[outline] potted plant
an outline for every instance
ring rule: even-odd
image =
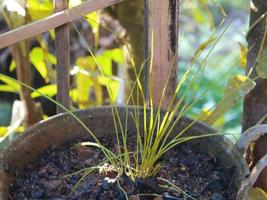
[[[94,108],[72,112],[54,100],[42,94],[41,95],[54,102],[66,112],[39,123],[27,130],[22,136],[18,138],[1,153],[0,172],[0,197],[4,199],[22,199],[26,198],[35,199],[59,198],[68,199],[151,199],[158,200],[163,199],[167,200],[176,199],[229,199],[245,200],[247,196],[247,191],[250,185],[246,178],[249,174],[246,163],[238,149],[224,136],[202,122],[185,117],[186,113],[194,104],[184,104],[185,93],[181,95],[179,101],[175,101],[183,84],[187,80],[192,68],[191,66],[180,81],[166,110],[162,111],[161,106],[164,95],[163,90],[159,108],[153,108],[153,100],[151,96],[146,104],[145,96],[137,72],[135,84],[143,100],[143,107],[131,106],[120,107],[115,105]],[[16,81],[25,87],[34,90],[26,84]],[[195,80],[194,76],[190,81]],[[186,142],[186,145],[179,145]]]
[[[114,106],[99,107],[72,112],[51,98],[43,95],[65,110],[66,114],[61,114],[39,123],[29,129],[4,150],[1,154],[0,172],[1,176],[0,185],[1,198],[5,199],[12,198],[18,199],[23,198],[41,198],[115,199],[177,199],[181,198],[202,199],[246,199],[247,187],[241,187],[249,173],[246,163],[239,152],[228,139],[203,123],[196,120],[192,120],[185,117],[186,106],[181,109],[182,99],[177,102],[172,101],[166,111],[149,107],[145,102],[143,107],[129,106],[122,107]],[[190,185],[186,180],[191,176],[197,182],[197,186]],[[178,147],[183,142],[188,142],[188,146]],[[181,88],[182,80],[176,88]],[[202,192],[188,191],[194,189]],[[33,89],[21,82],[27,88]],[[76,166],[77,162],[82,166]],[[184,183],[185,187],[180,186]]]

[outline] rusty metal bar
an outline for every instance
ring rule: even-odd
[[[108,7],[117,3],[121,2],[123,0],[87,0],[78,6],[71,8],[67,10],[56,13],[48,17],[18,28],[7,32],[0,35],[0,49],[6,47],[10,46],[16,43],[35,36],[40,34],[46,31],[50,30],[77,19],[89,13]]]
[[[71,102],[69,93],[70,91],[70,75],[69,71],[70,65],[70,57],[69,36],[69,25],[67,24],[63,24],[63,25],[56,28],[55,31],[55,43],[56,51],[57,63],[56,67],[57,75],[57,101],[63,105],[70,110],[70,106]],[[64,10],[68,8],[68,0],[54,0],[54,11],[57,12]],[[65,112],[64,111],[64,110],[58,106],[57,107],[57,113]]]
[[[146,0],[146,24],[148,28],[146,35],[146,58],[150,58],[153,54],[152,60],[153,64],[152,79],[152,97],[154,105],[158,107],[161,98],[164,86],[167,79],[168,83],[162,104],[162,108],[166,108],[169,104],[175,90],[177,77],[176,71],[178,66],[177,61],[178,63],[178,24],[179,4],[179,0]],[[169,71],[170,73],[169,81],[168,77]],[[153,38],[151,37],[153,32]],[[151,48],[153,43],[153,49]]]

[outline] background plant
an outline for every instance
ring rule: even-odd
[[[223,30],[223,27],[218,26],[219,22],[227,15],[237,14],[240,15],[234,23],[247,24],[242,20],[246,13],[243,4],[237,2],[219,1],[192,1],[187,2],[188,4],[182,3],[181,8],[182,15],[181,18],[181,31],[182,38],[180,44],[181,53],[180,66],[185,71],[186,63],[192,59],[192,55],[186,54],[195,48],[208,41],[212,34],[208,32],[215,29]],[[72,56],[72,73],[73,81],[71,94],[74,105],[80,108],[84,108],[94,105],[106,104],[108,97],[107,92],[104,86],[104,82],[97,71],[86,49],[83,40],[81,45],[83,52],[79,50],[79,56]],[[78,28],[86,35],[92,33],[90,37],[85,37],[86,41],[90,43],[97,58],[105,72],[106,76],[110,78],[110,84],[114,89],[113,93],[118,95],[122,92],[119,89],[122,82],[126,80],[128,76],[124,74],[125,77],[120,78],[116,77],[119,67],[114,67],[114,61],[117,66],[122,65],[122,57],[120,51],[117,47],[113,50],[106,50],[99,44],[106,33],[97,22],[107,18],[106,14],[98,12],[85,17],[86,20],[77,24]],[[42,36],[38,37],[29,55],[31,62],[36,70],[35,74],[42,77],[44,81],[42,84],[36,85],[46,94],[53,97],[56,93],[55,84],[55,75],[54,66],[56,62],[54,55],[53,44],[52,46],[54,35],[53,31]],[[235,44],[228,42],[229,46],[222,42],[213,51],[212,59],[208,59],[206,65],[209,73],[203,72],[203,79],[201,79],[200,84],[196,84],[192,87],[198,95],[206,87],[211,83],[212,78],[228,70],[228,66],[232,66],[234,61],[238,60],[240,55],[239,44]],[[202,110],[204,114],[206,109],[213,106],[222,98],[224,87],[226,87],[227,78],[207,93],[206,97],[196,104],[189,115],[196,118],[198,113]],[[40,1],[26,1],[27,14],[30,16],[30,20],[36,20],[52,13],[52,1],[39,2]],[[216,122],[216,126],[224,130],[235,129],[239,126],[240,113],[240,105],[234,107],[234,112],[228,112]],[[234,31],[232,25],[227,33],[234,37],[239,37],[234,40],[244,44],[244,37],[239,33]],[[14,87],[5,83],[2,87],[3,91],[8,91],[19,92]],[[223,58],[222,66],[217,66],[217,62],[211,63],[215,60]],[[231,52],[225,59],[225,53],[233,48],[233,45],[236,50]],[[70,1],[70,6],[74,6],[80,3],[80,1]],[[11,72],[15,67],[14,61],[9,64]],[[231,124],[225,124],[226,119],[233,119]],[[34,97],[39,100],[43,98],[35,93]],[[243,70],[237,67],[235,71],[239,73]],[[46,112],[50,109],[44,109],[44,114],[52,114]],[[216,70],[209,70],[209,69],[216,65]],[[8,12],[15,14],[19,18],[18,12]],[[204,38],[198,41],[194,38]],[[89,31],[83,27],[90,27]],[[113,10],[120,10],[120,8],[114,8]],[[203,50],[208,52],[208,47]],[[73,39],[77,44],[77,39]],[[2,130],[7,130],[4,126]],[[85,88],[80,87],[84,84]],[[195,23],[188,23],[189,21]]]

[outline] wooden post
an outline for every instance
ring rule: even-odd
[[[152,65],[153,63],[152,78],[152,96],[154,105],[158,107],[161,98],[163,89],[166,81],[168,80],[168,86],[167,86],[162,106],[163,109],[166,109],[174,93],[176,84],[177,76],[176,72],[178,65],[177,66],[178,56],[177,52],[178,50],[178,24],[179,4],[179,0],[146,0],[146,26],[148,29],[146,32],[146,58],[150,58],[153,52]],[[168,77],[169,72],[171,73],[169,80]],[[152,39],[152,32],[153,34],[153,42]],[[153,49],[151,48],[153,43]],[[147,68],[148,73],[148,67]]]
[[[56,50],[57,64],[56,68],[57,72],[57,101],[63,105],[67,108],[70,108],[70,97],[69,93],[70,89],[70,75],[69,71],[70,63],[70,57],[69,36],[69,24],[65,24],[55,29],[55,42]],[[68,8],[68,0],[54,0],[54,4],[55,12],[57,12],[62,11]],[[57,113],[65,112],[60,108],[60,107],[57,107]]]

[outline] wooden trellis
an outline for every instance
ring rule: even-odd
[[[166,92],[164,105],[167,105],[174,91],[176,79],[177,57],[178,25],[178,0],[156,0],[145,0],[146,8],[146,33],[147,39],[146,46],[147,58],[153,55],[153,97],[155,105],[158,104],[164,84],[167,79],[170,70],[173,72],[168,85]],[[69,42],[68,23],[79,18],[88,13],[111,6],[122,1],[123,0],[89,0],[84,2],[80,5],[71,9],[67,9],[67,0],[55,0],[55,13],[47,18],[31,23],[0,35],[0,49],[9,46],[13,45],[28,38],[30,38],[42,33],[51,29],[56,29],[56,38],[55,42],[57,55],[57,82],[58,92],[57,97],[58,101],[68,108],[70,107],[69,86]],[[154,36],[153,42],[151,39],[152,31]],[[154,45],[153,49],[151,49],[152,42]],[[62,112],[61,111],[58,107],[58,112]]]

